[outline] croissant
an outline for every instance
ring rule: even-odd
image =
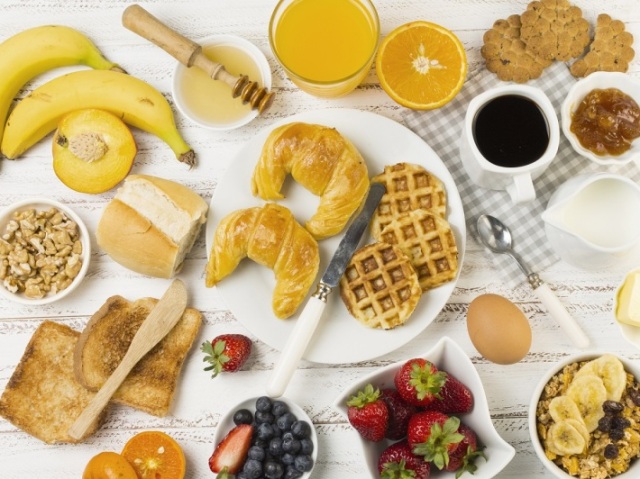
[[[282,199],[281,189],[287,174],[291,173],[294,179],[313,194],[321,197],[316,213],[305,223],[306,229],[317,239],[322,239],[336,234],[342,230],[367,193],[369,185],[367,166],[361,155],[353,145],[335,129],[319,125],[297,122],[281,126],[272,131],[264,144],[259,161],[254,170],[252,181],[252,193],[266,200]]]
[[[276,280],[272,303],[272,307],[276,316],[283,319],[292,315],[303,301],[317,274],[319,266],[319,249],[316,240],[298,223],[288,209],[276,204],[270,203],[260,207],[256,207],[235,211],[223,218],[216,229],[209,259],[206,269],[206,286],[211,287],[233,272],[242,259],[246,257],[273,270]]]

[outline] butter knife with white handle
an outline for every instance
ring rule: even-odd
[[[327,297],[338,284],[353,254],[357,248],[375,210],[385,192],[384,184],[372,183],[368,195],[360,212],[350,225],[339,244],[317,287],[316,291],[309,299],[299,317],[282,351],[279,359],[267,383],[267,394],[271,397],[275,398],[283,395],[295,370],[311,339],[321,318],[327,302]]]

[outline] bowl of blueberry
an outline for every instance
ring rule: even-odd
[[[317,459],[317,434],[311,420],[304,410],[287,398],[273,399],[267,396],[261,396],[243,401],[221,418],[214,436],[215,449],[209,460],[209,466],[212,472],[218,474],[217,478],[234,477],[238,479],[256,479],[260,478],[273,479],[306,479],[310,476]]]

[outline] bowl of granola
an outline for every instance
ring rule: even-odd
[[[640,382],[640,368],[631,362],[610,353],[586,353],[565,358],[544,375],[532,395],[528,417],[530,436],[537,456],[549,471],[558,479],[602,479],[609,478],[628,479],[640,477]]]
[[[0,296],[22,304],[33,305],[47,304],[65,297],[79,285],[88,269],[91,252],[90,236],[84,223],[76,213],[62,203],[44,198],[32,198],[12,204],[0,212]]]

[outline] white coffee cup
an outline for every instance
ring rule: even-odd
[[[469,104],[466,114],[459,149],[461,160],[468,175],[475,184],[492,190],[506,190],[515,204],[532,201],[536,196],[533,180],[540,176],[554,158],[558,150],[560,133],[559,123],[553,105],[541,89],[525,85],[511,84],[490,89],[475,97]]]

